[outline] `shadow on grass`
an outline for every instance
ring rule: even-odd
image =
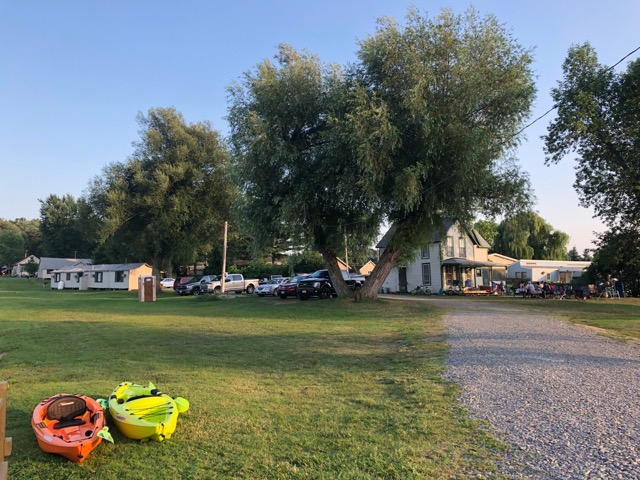
[[[313,332],[306,333],[238,334],[216,331],[214,325],[210,329],[190,328],[186,326],[164,327],[118,323],[70,321],[5,321],[4,326],[12,330],[11,342],[5,344],[1,340],[4,364],[19,363],[43,369],[62,365],[66,367],[76,365],[78,370],[97,370],[123,362],[129,365],[137,363],[152,365],[157,369],[173,369],[199,367],[218,367],[228,369],[299,371],[319,365],[368,370],[395,353],[398,337],[382,333],[365,335],[321,333]]]

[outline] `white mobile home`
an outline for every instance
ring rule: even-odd
[[[77,266],[73,266],[56,270],[53,273],[51,288],[60,288],[59,285],[62,281],[62,288],[85,290],[91,289],[114,290],[138,290],[138,278],[141,276],[150,276],[152,273],[152,268],[145,263],[129,263],[127,264],[110,264]]]
[[[592,263],[588,261],[563,261],[541,260],[523,260],[521,259],[508,267],[508,277],[512,279],[521,279],[524,281],[532,281],[537,282],[541,281],[548,282],[571,283],[572,279],[580,277],[585,270]]]

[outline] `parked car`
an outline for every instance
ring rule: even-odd
[[[187,295],[200,294],[200,279],[197,277],[192,277],[189,281],[179,284],[175,289],[176,294],[181,295]]]
[[[213,275],[207,275],[203,277],[196,277],[191,281],[184,284],[180,286],[176,289],[176,293],[183,295],[200,295],[206,293],[208,290],[208,286],[217,280],[217,276]]]
[[[245,279],[242,274],[228,274],[225,278],[225,293],[230,292],[240,293],[245,292],[248,294],[253,294],[259,283],[258,279]],[[220,279],[218,279],[207,285],[206,293],[219,293],[221,290],[221,283]]]
[[[330,278],[328,270],[325,269],[316,271],[309,277],[299,281],[297,285],[296,294],[300,300],[306,300],[312,297],[316,296],[322,299],[327,299],[338,296]],[[362,286],[359,281],[351,278],[346,270],[341,270],[344,279],[348,287],[354,290]]]
[[[181,277],[175,281],[173,287],[174,291],[177,290],[177,287],[182,284],[185,284],[191,281],[197,277],[191,276],[183,276],[185,277]]]
[[[173,289],[175,281],[175,279],[171,278],[163,278],[160,282],[160,287],[163,289]]]
[[[285,299],[289,296],[296,297],[296,291],[298,282],[310,276],[307,274],[292,277],[284,282],[280,283],[276,289],[275,294],[279,296],[281,299]]]
[[[258,285],[255,292],[258,296],[262,297],[266,295],[271,295],[275,296],[278,286],[289,278],[280,277],[278,278],[274,278],[270,280],[266,283]]]

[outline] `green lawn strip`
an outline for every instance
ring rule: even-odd
[[[139,303],[134,292],[82,292],[50,290],[21,279],[0,279],[0,377],[9,381],[8,434],[14,438],[10,466],[11,479],[220,478],[307,478],[311,479],[362,478],[464,478],[480,470],[491,476],[502,448],[456,403],[457,388],[441,378],[446,345],[438,310],[418,302],[379,301],[355,303],[345,300],[303,302],[243,295],[225,300],[162,294],[155,303]],[[40,400],[57,393],[81,393],[95,398],[106,397],[121,380],[143,383],[151,381],[168,394],[186,397],[191,403],[190,411],[180,416],[174,437],[163,443],[142,443],[126,439],[112,426],[115,445],[102,443],[82,465],[40,451],[30,427],[31,411]]]
[[[625,342],[629,341],[640,342],[640,298],[608,299],[593,298],[586,300],[568,299],[564,300],[552,299],[525,299],[517,297],[483,297],[476,300],[482,301],[497,302],[539,313],[547,317],[555,316],[564,318],[573,323],[596,328],[602,334]]]

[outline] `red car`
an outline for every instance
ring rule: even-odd
[[[301,280],[310,276],[306,274],[292,277],[288,282],[280,284],[275,290],[275,294],[279,296],[280,298],[285,299],[289,296],[297,297],[296,296],[297,283]]]

